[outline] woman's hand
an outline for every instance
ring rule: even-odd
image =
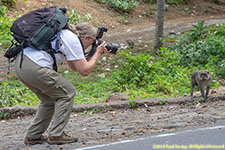
[[[96,48],[96,52],[102,55],[102,54],[107,53],[111,52],[107,50],[105,46],[106,46],[106,42],[104,40],[103,43]]]
[[[70,67],[73,71],[77,71],[83,76],[87,76],[93,69],[96,64],[97,61],[100,56],[105,53],[109,53],[111,52],[107,50],[105,46],[106,44],[105,40],[103,43],[96,48],[96,52],[95,53],[88,61],[84,58],[84,59],[69,61],[67,61]]]

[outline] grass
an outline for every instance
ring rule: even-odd
[[[117,55],[112,55],[104,56],[100,59],[92,73],[87,77],[83,77],[76,72],[72,72],[66,65],[59,66],[59,73],[61,74],[73,84],[76,89],[77,94],[74,101],[75,104],[85,104],[105,101],[111,92],[123,92],[127,94],[131,100],[133,99],[156,98],[164,98],[174,96],[182,95],[185,93],[189,93],[189,85],[190,83],[188,75],[191,73],[191,69],[175,67],[176,65],[173,60],[177,56],[172,53],[163,52],[162,59],[146,46],[147,43],[142,45],[138,45],[132,50],[118,50]],[[1,78],[5,79],[0,81],[0,101],[4,99],[4,103],[3,107],[18,105],[37,105],[39,102],[38,98],[28,89],[21,83],[17,79],[14,75],[1,74]],[[146,77],[153,77],[148,79],[144,79],[140,77],[134,83],[133,78],[139,74],[146,74]],[[151,72],[146,72],[147,65],[152,65],[153,68],[149,70]],[[154,59],[153,63],[145,56],[149,56]],[[213,88],[218,87],[217,81],[213,83]],[[146,85],[137,86],[137,83],[146,83]],[[132,51],[131,56],[127,53]],[[132,72],[136,70],[140,72]],[[3,97],[7,95],[7,99]],[[12,102],[8,102],[11,98]],[[168,68],[170,66],[173,68]],[[127,69],[131,67],[131,69]],[[123,80],[128,79],[130,80]]]
[[[73,72],[64,65],[60,67],[60,73],[72,83],[76,89],[77,94],[74,103],[77,104],[84,104],[105,101],[111,92],[123,92],[127,94],[131,100],[133,99],[156,98],[164,98],[174,96],[180,96],[185,93],[189,93],[190,83],[190,75],[194,70],[205,69],[210,70],[214,79],[213,82],[212,88],[215,88],[219,86],[217,79],[223,75],[225,71],[221,66],[225,65],[224,57],[223,50],[220,48],[225,46],[225,40],[219,36],[224,36],[225,30],[225,24],[218,27],[217,26],[213,27],[213,31],[205,32],[205,28],[203,28],[203,24],[199,23],[194,29],[190,31],[188,37],[182,36],[169,38],[165,40],[167,46],[162,48],[158,54],[150,47],[154,44],[148,42],[136,45],[135,45],[134,49],[123,50],[123,49],[118,50],[117,55],[110,55],[102,57],[91,74],[87,77],[83,77],[76,72]],[[0,89],[0,107],[5,107],[17,105],[37,105],[39,102],[38,98],[20,82],[17,79],[14,75],[0,74]],[[200,59],[193,57],[186,59],[186,54],[195,56],[197,52],[204,52],[205,49],[214,54],[216,54],[214,57],[204,56],[204,62],[209,61],[205,64],[199,61]],[[4,27],[8,29],[8,25],[7,16],[4,15]],[[3,38],[8,37],[9,33],[7,29]],[[199,47],[198,41],[201,41],[203,46]],[[76,21],[76,12],[74,12],[74,21]],[[198,47],[190,51],[189,47]],[[189,65],[190,58],[193,64]],[[122,22],[127,18],[122,18]],[[216,33],[215,37],[212,36],[214,33]],[[198,55],[202,58],[203,55]],[[5,31],[3,28],[1,32]],[[186,67],[183,63],[186,63]]]

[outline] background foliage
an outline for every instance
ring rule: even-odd
[[[220,25],[213,25],[209,28],[204,26],[204,21],[201,21],[195,26],[192,27],[194,28],[182,36],[178,38],[177,43],[172,46],[170,50],[176,50],[179,54],[179,63],[186,67],[198,66],[201,67],[207,66],[214,70],[218,76],[225,77],[225,70],[224,66],[225,54],[225,25],[224,23]]]
[[[8,47],[10,45],[10,41],[14,39],[12,37],[11,35],[10,28],[12,24],[15,19],[13,18],[8,17],[7,14],[7,7],[3,5],[1,5],[0,8],[0,36],[1,34],[0,39],[0,47]]]
[[[3,107],[8,107],[18,105],[18,104],[27,106],[28,105],[34,105],[39,103],[39,101],[35,94],[34,94],[26,87],[19,82],[5,81],[4,82],[0,82],[0,108]]]

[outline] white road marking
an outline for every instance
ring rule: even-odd
[[[213,127],[208,127],[200,128],[192,130],[187,130],[174,133],[170,133],[157,135],[153,136],[146,137],[135,139],[129,140],[125,140],[111,143],[98,145],[94,146],[79,148],[75,150],[87,150],[96,148],[105,147],[113,145],[121,144],[125,143],[129,143],[139,141],[145,140],[153,138],[157,138],[171,136],[177,135],[179,134],[193,132],[198,131],[211,130],[225,128],[225,126],[217,126]]]

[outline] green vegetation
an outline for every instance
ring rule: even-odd
[[[162,105],[163,105],[167,102],[165,100],[161,100],[159,104]]]
[[[76,72],[72,72],[65,68],[61,68],[61,74],[66,78],[75,86],[77,94],[75,98],[75,104],[86,103],[92,103],[101,101],[105,101],[109,94],[113,92],[124,92],[128,95],[130,99],[139,98],[146,98],[179,96],[190,92],[190,76],[193,71],[202,69],[210,71],[213,78],[212,88],[215,88],[219,86],[219,80],[225,78],[225,71],[224,67],[225,63],[225,37],[225,24],[217,25],[213,25],[209,27],[204,26],[204,20],[193,26],[193,29],[179,36],[165,38],[164,40],[166,47],[162,47],[157,54],[152,50],[141,45],[142,49],[136,53],[135,50],[119,50],[116,56],[112,55],[109,57],[103,58],[97,65],[92,74],[85,78],[81,76]],[[15,76],[5,74],[1,74],[0,78],[4,78],[4,80],[0,80],[0,107],[5,107],[17,105],[36,105],[40,102],[35,94],[34,94],[20,82],[19,82]],[[15,18],[10,18],[6,15],[7,7],[1,5],[0,14],[1,14],[0,31],[1,36],[0,39],[1,47],[8,45],[12,39],[11,34],[9,29],[14,19]],[[74,9],[70,16],[70,20],[75,23],[85,21],[91,19],[90,13],[83,17],[78,15]],[[133,101],[128,104],[134,106]],[[122,21],[126,19],[125,17]]]
[[[176,44],[175,44],[170,48],[177,51],[179,56],[179,63],[186,67],[192,68],[190,67],[193,66],[201,66],[201,68],[207,67],[210,70],[215,70],[215,74],[224,78],[225,76],[225,71],[224,67],[225,63],[225,48],[224,50],[225,44],[225,24],[219,25],[214,25],[209,28],[205,27],[204,26],[204,21],[200,21],[197,26],[193,26],[194,28],[182,36],[178,38]]]
[[[150,8],[145,8],[144,10],[145,14],[150,16],[154,14],[157,10],[158,9]]]
[[[3,107],[7,107],[14,106],[19,104],[20,105],[24,105],[26,106],[31,105],[35,105],[39,103],[39,101],[36,95],[31,92],[30,90],[17,80],[13,81],[9,81],[5,80],[0,82],[0,108]]]
[[[16,0],[0,0],[0,4],[11,8],[14,4],[15,4]]]
[[[0,120],[5,119],[6,119],[10,118],[10,114],[9,113],[0,111]]]
[[[79,14],[77,12],[74,8],[71,13],[71,15],[66,14],[70,17],[69,18],[70,23],[75,24],[82,22],[89,21],[92,19],[91,13],[90,15],[89,13],[84,16],[77,15]]]
[[[131,100],[130,102],[129,100],[129,107],[132,108],[136,108],[137,107],[136,102],[135,100]]]
[[[137,54],[132,53],[130,50],[119,50],[117,55],[109,58],[103,59],[97,65],[93,73],[84,78],[77,73],[64,68],[60,73],[70,81],[75,87],[77,91],[77,94],[75,98],[75,104],[84,103],[93,103],[105,100],[111,92],[124,92],[129,95],[129,99],[137,98],[162,97],[180,96],[190,91],[190,76],[193,71],[201,69],[209,70],[214,80],[211,88],[215,88],[219,86],[218,80],[224,77],[224,51],[225,42],[224,38],[225,30],[225,24],[215,25],[208,27],[204,27],[204,22],[199,22],[193,29],[183,35],[164,39],[164,42],[170,43],[170,46],[161,48],[157,56],[154,51],[145,50],[141,51]],[[38,98],[14,77],[0,82],[0,102],[1,107],[11,106],[20,104],[25,105],[29,105],[38,104]],[[204,45],[198,46],[198,45],[204,42]],[[5,79],[10,76],[4,75]]]
[[[202,100],[200,99],[198,100],[196,100],[192,102],[189,102],[186,104],[191,105],[195,105],[199,104]]]
[[[128,16],[118,16],[117,19],[117,21],[121,23],[122,24],[129,24],[128,19],[127,21]]]
[[[138,6],[140,2],[137,0],[96,0],[96,1],[101,3],[106,4],[113,8],[117,11],[121,13],[130,13],[134,8]],[[170,5],[174,5],[185,4],[189,3],[189,0],[166,0],[166,3]],[[141,2],[145,3],[156,4],[157,2],[157,0],[142,0]]]
[[[8,17],[6,11],[7,13],[7,7],[3,5],[1,6],[0,7],[0,33],[1,37],[0,35],[0,51],[1,49],[1,48],[5,48],[9,46],[11,42],[12,38],[13,39],[11,35],[10,28],[12,24],[15,19],[13,18]]]
[[[138,6],[139,2],[136,0],[97,0],[95,1],[100,2],[108,5],[114,8],[119,12],[124,13],[128,13],[134,8],[137,6]]]

